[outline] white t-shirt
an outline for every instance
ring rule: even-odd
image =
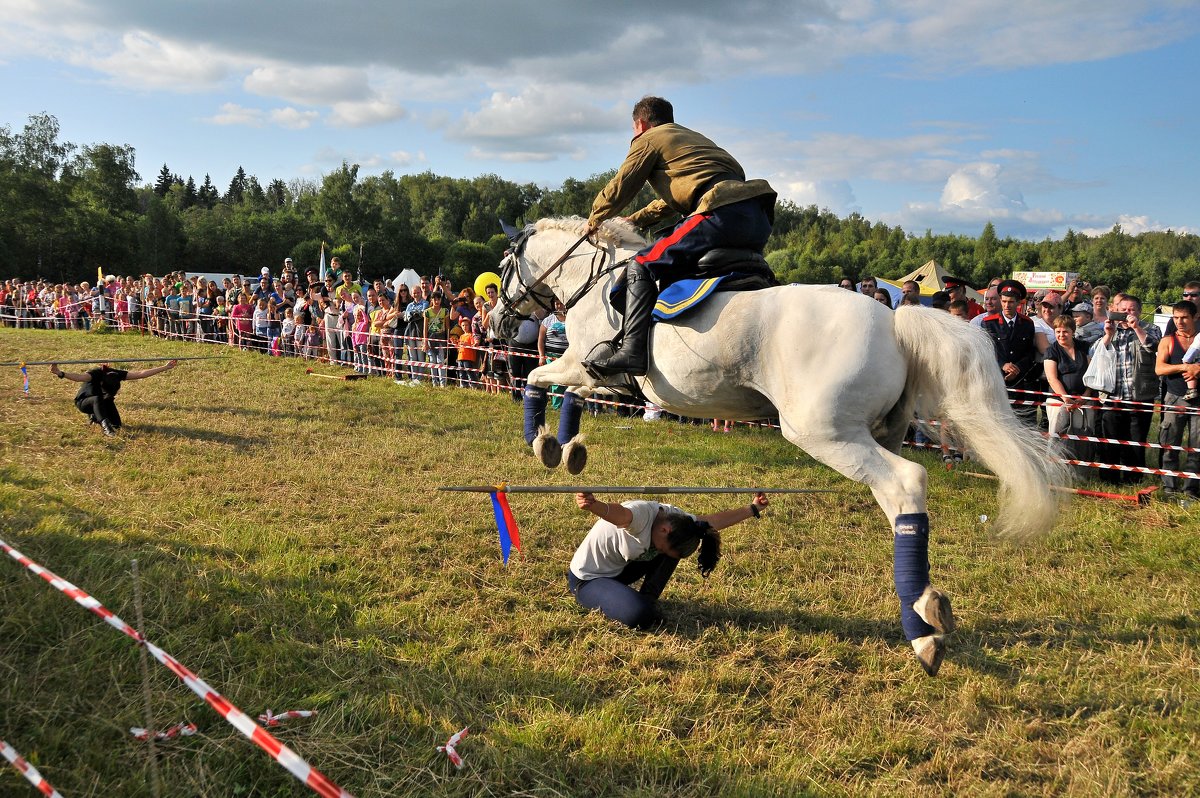
[[[628,528],[622,528],[602,519],[597,520],[577,550],[570,564],[570,571],[581,580],[618,576],[629,562],[658,555],[651,545],[651,532],[660,509],[676,510],[672,505],[651,501],[629,501],[620,503],[632,512],[633,518]]]

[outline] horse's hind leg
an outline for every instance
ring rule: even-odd
[[[784,423],[784,434],[794,443],[822,462],[850,478],[867,485],[892,524],[894,532],[894,583],[900,602],[901,624],[919,662],[929,676],[937,674],[945,654],[944,635],[954,631],[956,624],[948,597],[930,584],[928,552],[929,522],[926,506],[926,472],[924,468],[885,449],[873,440],[865,429],[859,435],[846,439],[793,432],[792,424]]]

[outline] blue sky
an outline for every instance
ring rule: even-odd
[[[68,142],[131,144],[143,180],[151,183],[162,165],[200,182],[207,172],[222,191],[239,165],[261,180],[318,179],[344,161],[361,164],[361,173],[426,171],[465,178],[490,172],[511,180],[556,186],[566,177],[585,177],[619,164],[629,143],[629,107],[646,92],[671,98],[678,122],[704,132],[739,158],[750,176],[768,178],[783,197],[922,231],[977,234],[990,219],[1002,235],[1039,239],[1072,229],[1101,233],[1119,222],[1128,233],[1160,228],[1200,232],[1200,167],[1194,150],[1200,128],[1200,2],[1073,0],[869,0],[717,3],[705,0],[607,3],[463,2],[436,0],[319,2],[112,0],[0,0],[0,122],[18,130],[31,113],[56,115]]]

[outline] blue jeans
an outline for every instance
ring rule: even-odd
[[[568,569],[566,573],[568,588],[580,605],[590,609],[598,609],[607,617],[632,628],[647,629],[659,619],[656,601],[669,580],[679,561],[662,553],[650,560],[629,562],[618,576],[611,578],[605,577],[587,580],[581,580]],[[635,590],[629,585],[645,577],[640,590]]]

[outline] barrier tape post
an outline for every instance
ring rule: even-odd
[[[159,769],[155,739],[156,735],[149,733],[153,720],[148,654],[145,646],[139,646],[139,666],[141,674],[144,705],[144,714],[151,792],[154,798],[161,798],[161,778]],[[135,617],[139,630],[145,628],[141,590],[140,576],[137,559],[132,559],[131,564],[131,575],[133,584]]]
[[[354,798],[351,794],[340,787],[260,726],[223,696],[170,655],[149,641],[137,630],[131,627],[89,594],[35,562],[0,539],[0,550],[71,599],[147,649],[154,658],[170,670],[194,693],[205,701],[224,719],[303,783],[323,798]]]
[[[49,798],[62,798],[61,794],[45,780],[37,769],[26,761],[13,747],[3,740],[0,740],[0,752],[13,766],[19,772],[40,792]]]

